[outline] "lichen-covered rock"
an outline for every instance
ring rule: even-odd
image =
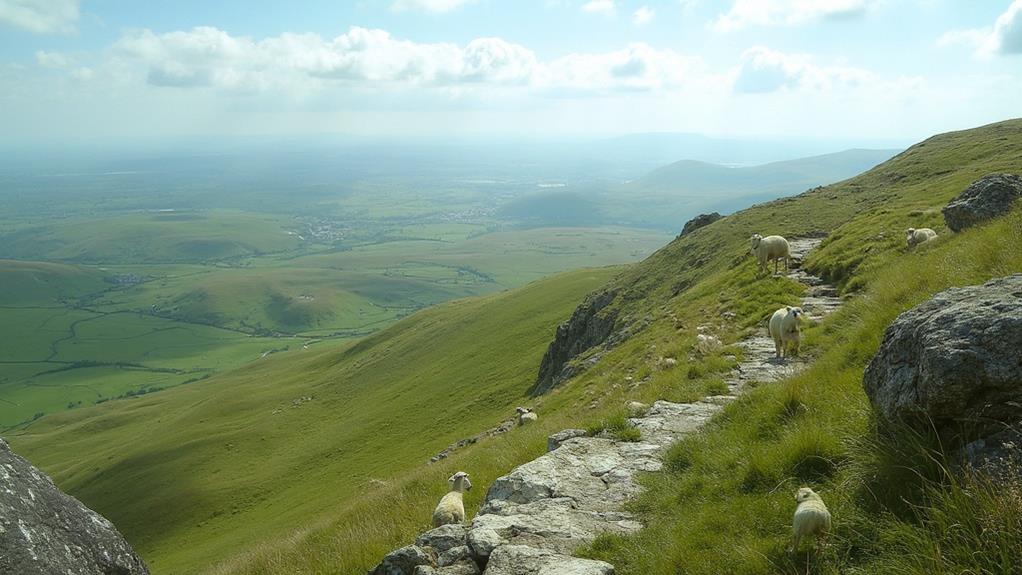
[[[386,556],[377,567],[370,571],[370,575],[415,575],[418,566],[425,566],[432,567],[436,565],[435,555],[428,550],[415,545],[409,545],[393,551]]]
[[[548,451],[552,451],[556,449],[564,442],[573,438],[586,436],[586,431],[583,429],[566,429],[549,436],[547,445]]]
[[[690,220],[685,224],[679,236],[680,237],[687,235],[698,229],[703,227],[723,218],[723,216],[716,212],[714,212],[707,214],[701,214]]]
[[[503,540],[499,534],[492,529],[480,528],[474,528],[469,532],[468,539],[468,545],[475,561],[482,565],[486,564],[493,549],[502,544]]]
[[[473,561],[471,552],[467,545],[462,545],[448,549],[440,554],[436,563],[440,567],[452,566],[459,563]]]
[[[942,209],[947,227],[957,232],[1007,213],[1022,196],[1022,177],[1009,174],[994,174],[983,177],[972,184]]]
[[[987,437],[972,441],[964,446],[960,452],[964,464],[971,468],[997,480],[1015,483],[1022,481],[1022,425],[1018,428],[1009,428]]]
[[[613,575],[615,570],[611,564],[599,561],[572,557],[550,551],[522,545],[502,545],[494,551],[487,566],[486,575]]]
[[[12,452],[4,440],[0,438],[0,573],[23,575],[92,575],[96,574],[141,575],[149,573],[147,567],[112,524],[74,498],[60,491],[46,475]]]
[[[569,375],[562,373],[571,360],[590,349],[605,342],[610,337],[615,325],[616,313],[607,308],[614,300],[616,294],[612,291],[602,291],[590,295],[575,309],[569,320],[564,322],[558,326],[554,341],[550,344],[542,360],[537,381],[529,393],[536,395],[547,392],[565,378]]]
[[[420,547],[430,547],[438,554],[442,553],[452,548],[465,545],[466,543],[467,528],[461,524],[448,524],[436,528],[422,534],[416,539],[416,545]]]
[[[926,431],[933,425],[944,438],[966,441],[990,435],[1022,420],[1022,273],[989,281],[983,285],[948,289],[901,315],[888,327],[879,350],[866,369],[863,385],[874,408],[884,419],[902,421]]]

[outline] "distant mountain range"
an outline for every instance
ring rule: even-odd
[[[701,212],[715,211],[729,213],[759,202],[795,194],[814,187],[838,182],[865,171],[893,157],[900,150],[890,149],[851,149],[841,152],[745,167],[736,167],[694,160],[683,160],[658,168],[635,180],[600,190],[568,188],[534,193],[517,199],[501,209],[501,215],[531,225],[575,225],[610,224],[680,231],[685,221]]]

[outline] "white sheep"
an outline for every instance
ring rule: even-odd
[[[463,492],[471,489],[472,485],[466,472],[459,471],[449,478],[450,491],[443,496],[433,512],[433,523],[435,528],[448,524],[460,524],[464,522],[465,518],[463,499]]]
[[[768,263],[773,260],[775,264],[775,275],[778,270],[778,261],[783,259],[785,263],[785,271],[788,272],[791,258],[790,251],[790,247],[787,240],[780,236],[771,236],[763,237],[758,234],[754,234],[751,238],[751,251],[757,258],[760,270],[764,272],[768,272]]]
[[[792,550],[797,551],[800,543],[804,537],[815,537],[824,535],[830,530],[832,518],[830,513],[820,496],[809,487],[801,487],[796,494],[797,507],[793,519],[793,534],[794,538]]]
[[[907,238],[906,238],[908,247],[913,247],[917,245],[925,243],[936,238],[937,234],[935,231],[929,228],[909,228],[906,230]]]
[[[534,412],[527,408],[523,407],[518,407],[516,410],[518,419],[517,420],[519,426],[523,426],[534,422],[538,420],[538,415]]]
[[[768,328],[769,333],[775,344],[776,357],[781,358],[787,356],[798,355],[800,346],[800,328],[801,317],[805,314],[800,307],[787,306],[774,312],[769,321]],[[792,352],[788,353],[790,347]]]

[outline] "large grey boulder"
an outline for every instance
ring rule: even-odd
[[[1022,195],[1022,177],[1010,174],[994,174],[983,177],[969,186],[946,206],[942,209],[947,227],[956,232],[981,223],[1004,214],[1011,210],[1013,205]]]
[[[140,575],[149,573],[147,567],[110,522],[55,486],[49,477],[12,452],[4,440],[0,438],[0,573],[24,575]]]
[[[926,431],[932,424],[945,439],[969,440],[990,435],[1022,420],[1022,273],[989,281],[983,285],[948,289],[901,315],[888,327],[879,350],[866,369],[863,385],[874,408],[884,419],[902,421]]]

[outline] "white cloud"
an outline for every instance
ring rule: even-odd
[[[36,61],[38,65],[45,68],[58,69],[67,68],[72,64],[72,60],[67,55],[57,52],[36,51],[35,55]]]
[[[79,0],[0,0],[0,23],[4,23],[36,33],[59,33],[72,31],[79,16]]]
[[[831,20],[851,18],[863,15],[878,0],[735,0],[729,11],[719,16],[710,26],[717,31],[732,31],[754,26],[793,26],[820,19]]]
[[[872,72],[864,69],[840,65],[817,65],[811,56],[804,54],[789,54],[759,46],[745,51],[742,56],[742,63],[735,76],[733,88],[736,93],[756,94],[779,91],[846,92],[863,89],[870,90],[880,86],[910,89],[921,80],[910,78],[904,78],[893,81],[884,80]]]
[[[953,30],[946,33],[937,41],[939,45],[964,45],[973,47],[978,56],[1022,54],[1022,0],[1014,0],[1005,12],[998,17],[993,26],[976,29]]]
[[[643,25],[649,23],[653,19],[655,14],[653,10],[647,6],[642,6],[633,13],[632,19],[634,24],[639,25]]]
[[[616,6],[614,0],[590,0],[582,6],[582,10],[589,13],[598,13],[608,15],[613,15],[616,11]]]
[[[253,92],[272,90],[307,92],[339,85],[371,89],[384,89],[414,86],[466,90],[497,86],[520,86],[540,93],[581,92],[599,94],[621,91],[647,91],[678,87],[706,79],[703,60],[639,43],[617,51],[598,53],[575,53],[549,61],[541,61],[531,49],[499,38],[478,38],[462,46],[451,43],[419,43],[395,38],[384,30],[353,27],[336,38],[326,39],[314,34],[285,34],[260,40],[233,36],[214,27],[199,27],[192,30],[158,34],[145,30],[125,35],[113,46],[111,67],[123,76],[141,79],[153,87],[208,88]]]
[[[475,1],[473,0],[395,0],[391,5],[391,10],[396,12],[416,10],[430,12],[447,12]]]

